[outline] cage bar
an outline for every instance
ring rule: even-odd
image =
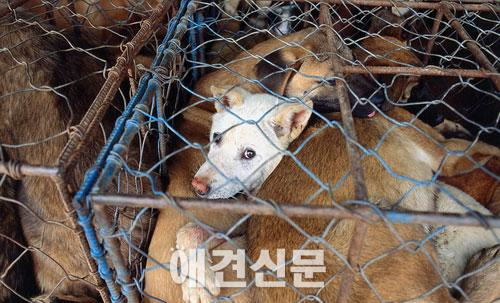
[[[412,211],[395,211],[379,209],[365,206],[361,206],[353,210],[341,207],[322,207],[306,205],[288,204],[279,204],[279,208],[275,208],[271,203],[267,204],[254,201],[236,200],[188,198],[166,196],[152,196],[121,194],[91,194],[88,198],[96,205],[124,206],[128,207],[164,209],[177,206],[188,211],[200,210],[258,215],[275,216],[279,213],[292,217],[302,218],[349,219],[361,219],[373,223],[382,222],[382,218],[396,224],[430,224],[449,225],[482,226],[489,228],[500,228],[500,219],[496,216],[486,216],[473,213],[465,214]]]
[[[282,0],[282,2],[289,2],[293,1],[298,2],[323,3],[346,5],[351,5],[373,7],[402,7],[416,9],[429,9],[436,10],[440,9],[441,5],[446,2],[450,7],[457,11],[467,11],[490,12],[500,12],[500,8],[494,0],[477,1],[478,4],[464,4],[456,2],[438,1],[400,1],[378,0]]]
[[[496,69],[484,54],[480,48],[475,40],[471,38],[467,32],[456,18],[447,5],[443,5],[442,11],[444,15],[448,20],[457,33],[464,41],[467,47],[472,54],[480,65],[485,69],[493,73],[497,73]],[[496,75],[491,77],[491,81],[492,80],[497,90],[500,90],[500,76]]]
[[[29,176],[48,177],[55,178],[58,174],[58,168],[56,167],[32,165],[15,161],[5,161],[7,162],[0,161],[0,174],[4,174],[9,176],[15,179],[21,179],[22,177]]]

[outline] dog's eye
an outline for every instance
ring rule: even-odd
[[[255,151],[249,148],[248,148],[244,150],[241,157],[242,159],[249,160],[255,157],[256,153]]]
[[[219,144],[221,140],[221,134],[219,133],[214,133],[212,139],[212,140],[215,144]]]

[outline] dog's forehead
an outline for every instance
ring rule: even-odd
[[[278,98],[265,94],[256,94],[246,97],[242,105],[227,109],[214,115],[213,124],[213,129],[220,131],[227,130],[236,126],[242,125],[246,123],[251,124],[258,123],[268,118],[272,117],[274,110],[280,102]]]
[[[244,122],[247,121],[251,121],[251,119],[239,118],[231,115],[219,120],[214,120],[214,124],[211,132],[223,133],[224,138],[223,142],[228,142],[233,140],[233,139],[239,142],[250,141],[254,141],[260,138],[260,134],[266,129],[265,124],[261,122],[257,124],[252,122]]]

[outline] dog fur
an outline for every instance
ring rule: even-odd
[[[49,33],[53,28],[47,25],[40,27],[38,23],[26,24],[18,20],[27,20],[35,17],[18,11],[17,18],[6,16],[0,22],[0,46],[8,51],[0,52],[0,141],[8,159],[36,165],[54,166],[58,165],[58,158],[68,139],[70,127],[78,123],[98,92],[103,82],[102,72],[105,62],[99,60],[92,54],[76,50],[70,43],[76,41],[72,35],[64,36]],[[63,298],[67,301],[98,302],[99,296],[89,277],[89,266],[84,258],[75,228],[68,219],[75,211],[64,207],[54,181],[43,177],[26,177],[20,180],[13,197],[22,207],[18,208],[20,219],[16,227],[22,227],[28,245],[31,249],[34,266],[24,268],[27,277],[33,269],[41,295],[37,300],[49,302],[57,298]],[[103,130],[109,134],[118,113],[112,109],[103,120],[102,129],[97,128],[91,133],[88,148],[71,172],[76,184],[67,184],[69,191],[73,193],[82,180],[83,174],[93,162],[104,142]],[[125,228],[132,223],[135,210],[122,210],[117,218]],[[132,241],[140,246],[145,244],[143,236],[133,232]],[[124,177],[122,186],[127,189],[128,183],[134,184],[132,177]],[[141,220],[138,225],[147,230],[148,220]],[[82,50],[90,48],[84,40],[79,42]],[[112,215],[117,208],[108,208]],[[116,108],[120,108],[120,101],[116,100]],[[129,154],[136,153],[133,146]],[[129,256],[136,261],[136,254]],[[98,57],[106,57],[101,52]],[[145,213],[144,219],[150,215]]]
[[[180,230],[190,221],[185,212],[168,208],[161,211],[148,253],[150,257],[147,263],[145,293],[149,296],[169,302],[182,302],[183,295],[180,285],[173,283],[168,270],[159,267],[156,261],[166,265],[169,261],[180,235],[175,231]],[[399,251],[381,263],[375,263],[370,274],[379,277],[382,284],[380,288],[385,293],[390,293],[395,281],[408,282],[404,292],[400,292],[401,297],[417,294],[424,288],[429,287],[439,281],[434,270],[427,259],[421,253],[414,255],[404,251]],[[199,150],[189,149],[176,155],[170,162],[169,168],[171,179],[167,192],[175,196],[193,197],[193,193],[187,182],[193,175],[195,171],[186,169],[188,167],[196,168],[203,162],[204,156]],[[182,135],[192,142],[198,142],[204,145],[208,142],[206,134],[210,128],[210,114],[200,109],[190,107],[179,124]],[[224,231],[233,226],[241,216],[226,213],[222,214],[210,211],[188,212],[195,216],[199,221],[209,225],[215,230]],[[369,258],[375,249],[382,250],[395,245],[394,239],[383,225],[370,226],[370,234],[377,235],[366,239],[371,239],[366,245],[364,257]],[[220,289],[220,295],[231,296],[237,302],[276,302],[276,297],[272,296],[268,298],[265,293],[254,293],[254,289],[239,294],[239,289]],[[403,237],[416,239],[421,238],[423,234],[421,228],[416,226],[402,226],[397,228]],[[289,195],[283,191],[290,190],[289,186],[278,192],[266,186],[259,192],[270,196],[277,201],[281,201]],[[261,237],[261,241],[272,241],[280,239],[260,228],[253,234],[246,233],[246,237],[252,236],[252,241]],[[427,299],[433,302],[452,302],[445,290],[440,290]],[[367,302],[361,297],[369,291],[364,283],[360,283],[359,275],[356,280],[356,292],[359,296],[356,302]],[[348,221],[344,221],[336,227],[341,234],[345,233],[349,237],[352,226]],[[282,293],[278,293],[281,302],[293,302],[291,291],[283,289]],[[384,275],[382,269],[390,264],[394,269],[393,273],[397,278],[389,282],[389,275]],[[296,238],[295,229],[289,238],[284,238],[279,241],[301,241],[300,237]],[[348,242],[348,238],[341,237],[336,243],[346,249]],[[237,236],[247,229],[245,224],[228,236]],[[235,249],[230,243],[226,243],[218,248],[225,249]],[[287,225],[274,218],[272,224]],[[333,296],[336,292],[329,289],[327,296]],[[332,271],[338,268],[339,264],[335,262],[332,266]],[[406,266],[397,266],[394,262],[403,262]],[[177,148],[182,148],[185,144],[180,142]],[[156,300],[144,298],[148,303]],[[379,241],[381,236],[388,241]],[[433,248],[426,246],[431,253]],[[422,275],[421,268],[427,273]],[[225,271],[225,276],[232,273]],[[279,231],[274,226],[272,230]],[[417,277],[426,277],[421,279]]]
[[[292,98],[307,98],[313,101],[315,108],[322,112],[339,111],[338,99],[333,77],[334,73],[327,59],[331,51],[321,42],[327,39],[323,31],[313,28],[307,28],[298,32],[278,38],[272,39],[259,43],[247,51],[241,52],[231,61],[225,64],[224,68],[206,74],[195,84],[195,96],[190,102],[208,110],[214,111],[213,103],[201,98],[208,98],[212,95],[210,88],[213,84],[222,87],[239,86],[253,93],[270,92]],[[412,88],[418,84],[419,76],[379,76],[373,79],[370,75],[356,75],[346,75],[346,82],[349,88],[349,97],[354,109],[362,110],[359,102],[359,98],[369,98],[373,101],[380,99],[377,103],[385,104],[383,109],[388,110],[395,103],[406,100],[410,95]],[[390,36],[377,36],[364,38],[358,47],[351,50],[344,48],[339,51],[339,55],[347,60],[356,60],[366,65],[385,66],[399,66],[406,64],[421,66],[421,62],[412,52],[405,48],[404,42]],[[377,96],[372,96],[378,86],[376,81],[385,83],[388,89],[376,91]]]
[[[72,29],[74,31],[81,31],[83,24],[83,29],[93,34],[95,38],[104,43],[116,40],[117,32],[125,28],[124,24],[131,24],[138,23],[143,15],[151,12],[157,5],[159,1],[155,0],[151,0],[141,1],[136,3],[123,0],[108,0],[86,1],[81,0],[71,1],[66,0],[58,1],[57,4],[47,4],[37,0],[30,0],[23,4],[23,9],[39,16],[45,17],[51,24],[62,30]]]
[[[195,180],[201,180],[213,188],[205,194],[209,198],[228,198],[243,190],[248,193],[260,187],[283,156],[283,150],[301,133],[309,119],[310,111],[305,105],[295,104],[285,104],[272,110],[281,101],[276,97],[233,90],[226,94],[223,100],[228,104],[214,115],[211,133],[222,133],[220,143],[212,143],[208,155],[208,161],[203,164],[195,176]],[[358,132],[363,133],[361,141],[364,147],[373,148],[386,132],[390,133],[379,148],[378,153],[397,174],[417,180],[430,180],[445,155],[438,145],[430,141],[415,131],[397,128],[390,131],[392,124],[381,116],[369,119],[371,128],[361,127]],[[388,180],[396,178],[387,173],[387,169],[375,162],[369,162],[366,175],[368,180],[374,178],[385,181],[386,189],[372,189],[376,194],[370,200],[382,207],[394,207],[394,203],[402,198],[397,204],[401,208],[413,210],[463,213],[470,209],[486,214],[492,214],[470,197],[452,187],[443,184],[413,187],[415,183],[398,181],[393,184]],[[452,281],[460,276],[468,259],[480,249],[497,244],[495,237],[490,231],[472,227],[450,227],[435,239],[441,264],[447,278]],[[324,157],[308,164],[300,162],[313,171],[323,160],[322,168],[330,167],[341,172],[348,171],[348,167],[341,169],[339,164],[332,163],[334,158],[348,159],[339,143],[334,147],[320,142],[338,142],[343,140],[339,131],[333,132],[328,128],[316,135],[324,138],[319,141],[309,133],[310,138],[304,137],[299,143],[307,139],[307,145],[314,145],[310,149],[305,146],[301,148],[301,154],[308,150],[310,157]],[[326,169],[321,180],[330,184],[336,184],[341,176],[335,174],[333,169]],[[237,154],[246,148],[254,149],[257,156],[253,159],[240,159]],[[259,121],[258,128],[242,121]],[[453,201],[454,197],[464,204],[465,208]],[[331,138],[320,133],[330,133]],[[412,119],[401,114],[402,118]],[[309,115],[301,113],[308,110]],[[408,164],[401,163],[403,158]]]
[[[439,178],[440,180],[461,190],[471,196],[494,214],[496,215],[500,214],[500,183],[498,179],[500,175],[500,156],[498,148],[486,144],[482,142],[476,142],[471,147],[471,142],[461,139],[446,139],[446,146],[449,150],[465,152],[463,156],[455,156],[448,159],[449,163],[446,167],[447,168]]]
[[[247,51],[241,53],[221,69],[204,75],[195,86],[196,97],[190,101],[207,110],[214,111],[213,102],[200,101],[200,96],[205,98],[213,96],[210,88],[213,84],[222,87],[239,86],[253,93],[271,92],[288,97],[302,97],[306,96],[310,99],[327,105],[333,110],[338,110],[338,102],[335,87],[328,83],[323,82],[333,74],[326,55],[328,51],[323,44],[318,42],[326,39],[324,33],[320,30],[308,28],[298,32],[275,39],[270,39],[256,45]],[[352,57],[349,50],[345,49],[340,54],[347,59]],[[259,83],[247,81],[256,79]]]
[[[482,250],[472,257],[466,268],[466,272],[471,275],[462,281],[461,286],[468,298],[462,298],[460,302],[497,302],[500,298],[500,289],[497,284],[500,279],[500,245],[496,245],[496,246]]]
[[[23,232],[19,225],[19,215],[15,203],[14,205],[16,181],[10,178],[5,176],[0,179],[0,246],[3,251],[0,258],[0,302],[11,302],[13,303],[24,302],[23,298],[29,298],[37,293],[37,289],[35,281],[34,273],[28,269],[33,268],[33,262],[27,246]],[[15,291],[19,296],[14,295]]]

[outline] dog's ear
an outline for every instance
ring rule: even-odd
[[[399,14],[404,12],[404,8],[400,7],[392,12],[387,8],[379,10],[372,18],[370,22],[370,26],[368,30],[369,33],[375,33],[384,36],[390,36],[398,39],[402,41],[405,41],[404,23],[406,22],[406,18],[404,18]]]
[[[296,103],[282,105],[277,108],[275,114],[271,120],[271,124],[277,136],[285,145],[289,144],[299,136],[305,128],[311,116],[312,101],[308,100],[304,106],[304,104]]]
[[[251,94],[251,93],[244,89],[240,87],[231,87],[229,86],[225,87],[221,87],[211,86],[210,88],[212,93],[214,97],[220,97],[220,101],[215,101],[215,107],[218,112],[222,112],[226,108],[233,108],[239,106],[243,104],[245,98]]]
[[[262,85],[273,92],[279,95],[284,95],[286,88],[291,77],[300,67],[302,60],[298,60],[292,51],[278,50],[267,55],[255,65],[255,75]]]

